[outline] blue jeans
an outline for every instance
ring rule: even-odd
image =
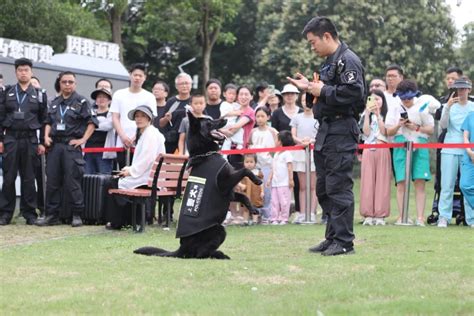
[[[84,155],[84,159],[86,163],[85,174],[111,174],[113,166],[113,159],[102,159],[103,153],[88,153]]]

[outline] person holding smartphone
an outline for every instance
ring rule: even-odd
[[[362,151],[361,174],[360,199],[360,213],[364,218],[363,225],[385,225],[385,220],[390,214],[390,203],[391,189],[390,185],[391,181],[391,156],[389,148],[369,148]],[[383,91],[374,89],[368,97],[365,111],[362,115],[362,138],[365,144],[380,144],[387,143],[386,130],[384,121],[388,110],[387,103]]]
[[[455,80],[451,87],[454,90],[443,109],[440,121],[441,128],[448,129],[443,143],[464,143],[463,134],[461,127],[469,113],[474,111],[474,103],[467,99],[473,85],[467,77],[462,77],[459,79]],[[462,159],[465,151],[463,148],[443,148],[441,151],[441,189],[438,207],[439,212],[438,227],[446,228],[452,218],[453,206],[453,197],[454,189]],[[472,209],[468,203],[464,200],[466,214]]]
[[[388,113],[385,123],[387,131],[387,136],[394,136],[394,143],[403,143],[407,141],[412,141],[416,143],[427,143],[429,136],[433,134],[434,130],[434,121],[433,117],[429,112],[428,104],[419,101],[420,94],[415,80],[403,80],[397,87],[395,94],[401,99],[401,105]],[[416,226],[424,226],[424,210],[426,201],[425,182],[431,179],[430,167],[429,150],[425,148],[421,149],[417,149],[413,152],[412,165],[412,182],[414,180],[417,215]],[[393,153],[393,161],[397,186],[397,203],[399,211],[399,216],[395,224],[401,224],[403,205],[403,198],[405,190],[406,181],[405,176],[406,148],[394,148]],[[409,219],[409,223],[413,222]]]

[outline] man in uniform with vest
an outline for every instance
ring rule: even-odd
[[[32,62],[25,58],[15,59],[15,71],[18,82],[14,86],[5,87],[0,96],[0,151],[3,155],[3,182],[2,195],[0,199],[0,225],[9,225],[15,209],[16,197],[15,180],[19,171],[21,182],[21,188],[20,211],[29,226],[36,222],[37,193],[35,186],[35,171],[38,161],[37,155],[43,155],[45,151],[43,144],[44,131],[43,126],[47,113],[47,104],[46,95],[32,86],[30,82],[32,75]],[[39,143],[37,133],[40,129],[40,138]]]
[[[353,229],[354,211],[353,181],[352,176],[354,155],[357,145],[359,130],[355,117],[365,102],[365,88],[364,69],[357,55],[349,49],[347,45],[339,40],[336,28],[332,21],[325,17],[315,17],[309,21],[303,30],[303,34],[311,45],[313,51],[320,57],[326,58],[320,69],[320,78],[315,73],[312,82],[299,73],[293,78],[287,78],[292,83],[317,99],[313,108],[314,115],[321,125],[316,137],[314,157],[318,177],[316,189],[319,202],[328,217],[324,241],[308,250],[328,256],[354,253],[353,243],[354,237]]]

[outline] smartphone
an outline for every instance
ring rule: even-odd
[[[457,89],[453,88],[449,89],[449,98],[453,97],[454,98],[458,96]]]
[[[407,120],[408,118],[408,113],[406,112],[401,112],[400,114],[401,118]]]
[[[373,111],[374,110],[376,106],[375,102],[375,98],[372,96],[368,96],[366,104],[366,108],[370,111]]]

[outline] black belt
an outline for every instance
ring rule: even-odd
[[[329,116],[323,117],[323,121],[329,123],[336,121],[345,119],[351,117],[347,115],[336,115],[334,116]]]
[[[54,136],[53,139],[53,143],[63,143],[68,144],[70,140],[76,139],[74,137],[68,136]]]
[[[6,130],[5,134],[16,138],[23,138],[36,137],[37,134],[35,130]]]

